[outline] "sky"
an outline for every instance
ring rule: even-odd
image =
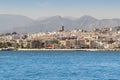
[[[36,19],[40,17],[47,17],[59,15],[64,17],[68,16],[66,17],[70,16],[78,18],[84,15],[89,15],[100,19],[107,18],[120,18],[120,0],[0,0],[0,14],[11,14],[22,15],[27,16],[31,18]]]

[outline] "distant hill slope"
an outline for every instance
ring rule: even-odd
[[[17,15],[1,14],[0,15],[0,33],[5,33],[11,30],[12,29],[21,27],[21,28],[29,25],[35,21],[25,16]]]
[[[66,29],[82,29],[91,30],[95,28],[113,27],[120,26],[120,19],[104,19],[100,20],[93,17],[89,16],[86,15],[81,17],[82,18],[75,19],[71,19],[66,17],[56,16],[51,17],[43,19],[33,20],[27,17],[19,15],[0,15],[0,33],[12,32],[14,31],[24,33],[38,32],[41,31],[48,31],[59,30],[62,25],[64,25]]]

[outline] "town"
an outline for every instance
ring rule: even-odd
[[[2,35],[0,35],[0,47],[1,49],[5,48],[22,49],[120,49],[120,27],[107,28],[95,29],[92,31],[88,31],[81,29],[69,30],[65,30],[63,25],[60,30],[49,32],[43,32],[23,34],[22,33],[20,34],[15,32],[11,33],[7,33]]]

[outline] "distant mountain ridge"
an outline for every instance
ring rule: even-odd
[[[22,33],[30,33],[35,32],[46,31],[50,31],[59,30],[62,25],[66,27],[64,28],[69,30],[74,29],[79,29],[92,30],[96,28],[105,28],[120,26],[120,19],[102,19],[100,20],[95,18],[91,16],[86,15],[81,17],[77,19],[70,19],[70,17],[69,17],[53,16],[48,18],[42,19],[44,18],[35,20],[29,18],[25,16],[18,15],[14,15],[0,14],[0,33],[14,32],[14,31]]]
[[[0,14],[0,33],[4,33],[8,32],[12,29],[22,27],[20,28],[27,26],[32,23],[34,22],[34,20],[29,18],[25,16],[17,15],[4,14]]]

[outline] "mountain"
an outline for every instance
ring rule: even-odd
[[[77,26],[80,26],[78,27],[86,30],[91,30],[95,28],[95,27],[99,27],[95,25],[100,22],[99,21],[99,20],[93,17],[86,15],[84,16],[83,16],[75,21],[75,24],[76,22]]]
[[[48,18],[47,18],[43,20],[38,20],[33,24],[28,27],[23,28],[25,29],[18,29],[23,31],[21,32],[29,32],[27,33],[32,32],[47,31],[59,30],[63,24],[64,27],[65,25],[65,29],[69,30],[74,29],[78,29],[82,28],[83,29],[88,29],[87,26],[90,25],[91,25],[90,28],[93,27],[92,24],[93,23],[97,21],[98,20],[94,18],[89,16],[82,16],[82,17],[78,19],[74,19],[74,20],[64,17],[58,16],[53,16]],[[29,30],[30,31],[25,31],[25,30]],[[86,28],[85,27],[86,25]]]
[[[69,16],[67,16],[63,17],[71,20],[76,20],[77,18]]]
[[[12,29],[17,28],[21,28],[29,25],[35,21],[25,16],[17,15],[4,14],[0,14],[0,33],[6,33],[6,32],[11,30]]]
[[[21,29],[21,32],[29,32],[27,33],[31,32],[35,32],[44,31],[48,31],[59,30],[60,29],[62,25],[64,25],[66,29],[74,29],[73,25],[74,27],[74,24],[75,26],[74,21],[70,20],[71,19],[64,18],[60,16],[52,16],[54,17],[45,18],[47,19],[40,21],[42,20],[37,20],[32,24],[30,26],[23,28],[25,29],[22,28],[16,29],[16,31],[19,30],[18,33]]]
[[[25,16],[17,15],[0,15],[0,33],[12,32],[17,31],[15,32],[26,33],[36,32],[45,31],[50,31],[59,30],[63,24],[64,27],[65,25],[65,29],[68,30],[75,29],[79,29],[92,30],[96,28],[103,28],[107,27],[105,28],[120,26],[120,19],[114,18],[116,19],[102,19],[100,20],[95,18],[91,16],[86,15],[81,17],[77,19],[70,19],[70,17],[53,16],[51,17],[45,18],[40,19],[40,18],[36,20],[31,19]]]
[[[96,28],[106,28],[120,26],[120,19],[104,19],[100,20],[93,17],[91,16],[85,15],[77,19],[72,20],[72,19],[64,17],[59,16],[55,16],[47,18],[43,20],[38,20],[32,25],[28,27],[26,27],[26,30],[29,29],[29,32],[35,32],[44,31],[48,31],[59,30],[62,25],[66,27],[64,28],[68,30],[73,29],[79,29],[92,30]]]

